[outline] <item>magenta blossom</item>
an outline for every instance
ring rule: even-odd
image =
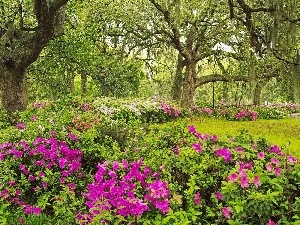
[[[250,182],[249,178],[248,178],[245,176],[241,178],[240,182],[240,186],[243,188],[248,188],[249,186],[249,182]]]
[[[287,160],[289,162],[294,164],[297,163],[297,159],[292,156],[293,155],[288,155]]]
[[[238,180],[239,177],[238,176],[236,173],[234,173],[230,174],[227,178],[227,180],[233,182],[233,183]]]
[[[281,176],[281,168],[277,167],[276,167],[274,171],[274,174],[277,176]]]
[[[268,223],[267,225],[276,225],[276,223],[270,219],[269,218]]]
[[[217,192],[214,194],[215,196],[218,200],[222,200],[223,198],[222,194],[219,192]]]
[[[198,144],[193,143],[192,145],[191,143],[191,147],[197,151],[197,152],[202,153],[202,149],[201,145],[203,144],[199,143],[196,143]]]
[[[223,207],[222,210],[222,212],[225,218],[230,219],[231,213],[231,209],[228,207]]]
[[[261,184],[259,176],[254,176],[253,184],[256,186],[257,189],[260,185],[261,187]]]
[[[196,132],[196,130],[194,126],[193,125],[189,125],[191,126],[188,126],[188,130],[190,133],[195,134]]]
[[[259,159],[263,159],[265,156],[264,152],[259,152],[257,155],[258,160]]]
[[[69,136],[69,139],[74,141],[78,141],[78,137],[74,134],[73,133],[69,133],[68,138]]]
[[[226,161],[224,162],[230,162],[231,160],[231,151],[225,147],[221,148],[223,149],[216,150],[215,154],[217,155],[215,156],[219,156],[224,157],[222,158]]]
[[[197,192],[194,196],[193,202],[194,200],[195,205],[198,205],[196,206],[200,205],[201,201],[200,202],[201,197],[199,192]]]

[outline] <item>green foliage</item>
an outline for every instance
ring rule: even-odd
[[[292,224],[296,223],[300,205],[298,196],[300,167],[297,159],[288,153],[284,154],[278,146],[269,144],[265,139],[255,139],[247,131],[225,138],[224,127],[243,126],[251,122],[246,121],[241,122],[221,120],[223,133],[220,137],[213,134],[214,125],[207,119],[188,118],[184,120],[173,121],[184,114],[171,104],[164,102],[130,100],[94,99],[84,99],[69,97],[53,102],[41,102],[33,104],[27,111],[19,114],[20,121],[16,126],[3,129],[0,136],[1,144],[1,155],[6,147],[2,144],[10,141],[15,147],[11,154],[5,155],[5,160],[0,160],[1,194],[5,189],[13,193],[20,188],[22,200],[43,209],[43,213],[38,217],[24,215],[23,209],[15,204],[3,205],[3,218],[17,223],[17,219],[11,215],[22,217],[27,224],[70,224],[79,223],[75,218],[76,212],[88,213],[81,193],[86,191],[86,184],[90,183],[99,163],[119,162],[123,161],[136,162],[143,158],[143,164],[163,180],[167,181],[170,190],[169,211],[162,213],[154,207],[136,218],[117,215],[115,211],[108,210],[95,217],[94,224],[98,221],[110,221],[115,224],[126,224],[131,222],[135,224],[267,224],[269,220],[282,224]],[[65,178],[66,184],[60,182],[61,176],[60,166],[56,165],[49,169],[43,169],[35,165],[41,154],[29,155],[31,150],[41,148],[41,144],[34,144],[38,137],[45,137],[48,142],[43,145],[50,149],[54,142],[53,136],[56,140],[63,141],[73,149],[79,149],[84,153],[79,171]],[[28,176],[20,168],[20,163],[26,166],[30,173],[37,177],[35,181],[30,181]],[[22,140],[26,140],[29,150],[20,157],[16,151],[21,151],[24,147]],[[137,185],[137,194],[145,193],[143,188]],[[197,127],[213,133],[207,134],[198,131]],[[41,187],[41,182],[47,182],[47,188]],[[41,188],[37,191],[31,192],[37,186]],[[42,172],[46,174],[41,177],[36,176]],[[159,118],[153,120],[152,114]],[[16,181],[16,185],[12,185],[11,181]],[[122,170],[117,176],[122,177]],[[191,123],[196,125],[196,129],[191,125]],[[73,190],[72,183],[76,184]],[[80,178],[75,176],[80,173]]]

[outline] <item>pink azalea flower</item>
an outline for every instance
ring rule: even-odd
[[[270,219],[269,218],[268,223],[267,225],[276,225],[276,223]]]
[[[177,156],[179,156],[179,147],[177,146],[176,145],[173,149],[174,154]]]
[[[273,166],[271,164],[267,164],[266,166],[266,170],[269,172],[271,172],[273,170]]]
[[[220,200],[224,199],[223,198],[222,194],[220,192],[216,192],[215,195],[216,198]]]
[[[202,153],[201,143],[196,143],[198,144],[193,143],[192,145],[191,143],[192,148],[196,150],[197,152]]]
[[[215,154],[217,155],[215,156],[219,156],[224,157],[222,158],[226,161],[224,162],[230,162],[231,160],[231,151],[225,147],[221,148],[223,149],[216,150]]]
[[[275,158],[271,158],[270,161],[272,164],[279,165],[280,163],[280,161],[279,160]]]
[[[196,130],[194,126],[192,125],[191,125],[188,127],[188,131],[193,134],[197,133],[196,132]]]
[[[293,164],[297,163],[296,157],[295,159],[292,155],[288,155],[287,160],[289,162],[293,163]]]
[[[200,201],[201,203],[200,198],[201,200],[200,194],[201,193],[197,192],[194,197],[194,201],[195,205],[198,205],[196,206],[200,205]]]
[[[212,140],[214,143],[217,142],[218,137],[215,135],[213,135],[212,138]]]
[[[257,189],[260,185],[261,187],[261,184],[259,176],[255,176],[253,182],[253,183],[256,187]]]
[[[223,207],[222,210],[222,212],[225,218],[230,219],[230,218],[231,214],[230,216],[231,210],[229,207]]]
[[[68,138],[69,136],[69,139],[74,141],[78,141],[78,137],[74,134],[73,133],[69,133]]]
[[[234,173],[230,174],[227,178],[227,180],[233,182],[233,183],[238,180],[239,177],[238,176],[236,173]]]
[[[245,176],[241,178],[240,183],[241,187],[244,188],[248,188],[249,186],[249,180],[250,182],[249,178],[248,178]]]
[[[281,176],[281,168],[277,167],[276,167],[274,171],[275,175],[277,176]]]
[[[257,158],[262,159],[266,156],[265,155],[264,152],[260,152],[257,154]]]
[[[237,147],[236,150],[238,152],[244,152],[244,149],[241,147]]]

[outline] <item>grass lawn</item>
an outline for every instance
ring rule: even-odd
[[[285,152],[291,153],[300,158],[300,119],[267,120],[249,121],[229,121],[224,119],[202,118],[195,118],[191,119],[185,119],[182,121],[188,125],[193,124],[197,129],[200,133],[215,134],[222,139],[227,137],[227,135],[234,136],[238,134],[242,129],[249,131],[249,133],[256,138],[263,137],[268,141],[272,143],[285,148]]]

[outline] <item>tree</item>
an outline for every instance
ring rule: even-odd
[[[300,20],[300,2],[296,0],[289,0],[275,1],[269,0],[265,1],[255,0],[248,1],[242,0],[228,0],[230,18],[236,21],[236,27],[245,27],[250,45],[257,58],[258,58],[262,61],[266,59],[270,62],[270,67],[261,64],[262,68],[272,69],[276,67],[275,73],[273,73],[273,77],[276,77],[285,82],[284,86],[289,85],[283,89],[289,92],[288,99],[290,101],[294,101],[299,98],[299,89],[300,77],[298,72],[300,64],[299,50],[300,36],[299,30]],[[259,104],[259,95],[261,88],[261,83],[257,85],[256,84],[255,93],[256,98],[255,103]]]
[[[28,67],[34,62],[36,61],[40,53],[50,40],[64,33],[65,6],[69,0],[34,0],[30,3],[22,1],[20,2],[10,1],[1,1],[0,34],[0,56],[2,60],[0,64],[0,77],[2,97],[2,106],[10,116],[16,111],[26,109],[26,99],[27,93],[26,89],[25,72]]]

